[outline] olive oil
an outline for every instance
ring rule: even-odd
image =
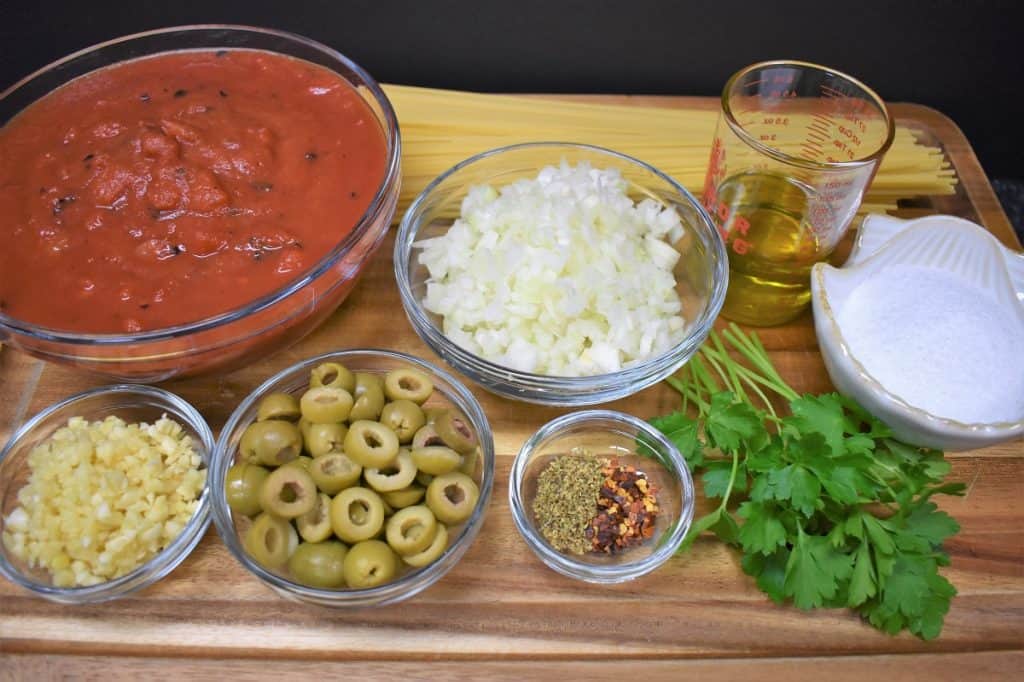
[[[758,325],[781,324],[798,315],[810,301],[810,272],[814,263],[824,257],[824,247],[818,235],[828,231],[831,215],[813,189],[789,177],[766,172],[746,172],[729,177],[718,186],[716,218],[725,241],[730,263],[730,282],[723,310],[725,316],[742,323]]]

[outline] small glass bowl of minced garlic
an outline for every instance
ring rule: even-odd
[[[568,414],[544,425],[525,443],[516,458],[510,475],[509,498],[515,524],[529,547],[547,566],[566,576],[594,583],[617,583],[631,580],[653,571],[675,554],[688,532],[694,514],[694,488],[691,473],[678,449],[658,431],[638,418],[623,413],[604,410],[588,410]]]

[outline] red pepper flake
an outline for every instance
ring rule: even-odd
[[[659,508],[657,502],[657,487],[648,481],[644,473],[629,465],[621,465],[613,458],[601,469],[605,479],[600,490],[597,505],[599,510],[586,529],[586,536],[591,541],[592,551],[613,554],[641,543],[653,536],[655,523]]]

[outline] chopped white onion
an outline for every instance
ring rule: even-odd
[[[521,371],[554,376],[584,376],[618,371],[664,352],[683,339],[685,327],[673,272],[680,255],[666,240],[677,241],[685,232],[676,211],[648,198],[635,205],[626,193],[627,184],[617,169],[596,169],[584,161],[575,166],[563,163],[542,169],[535,180],[520,180],[497,190],[489,186],[472,186],[462,203],[461,216],[443,236],[419,241],[419,261],[429,272],[423,307],[443,318],[443,331],[454,343],[490,361]]]

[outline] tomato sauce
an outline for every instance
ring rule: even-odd
[[[284,56],[251,49],[169,53],[114,65],[78,78],[31,105],[0,130],[0,310],[13,318],[53,329],[92,333],[118,333],[159,329],[203,319],[235,308],[278,289],[310,269],[349,233],[369,206],[385,175],[386,141],[377,118],[351,85],[326,68]]]

